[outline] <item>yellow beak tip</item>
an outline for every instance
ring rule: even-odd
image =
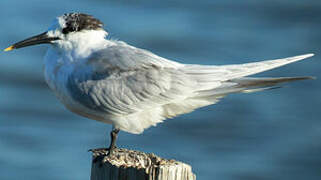
[[[14,49],[14,47],[12,46],[7,47],[9,48],[4,49],[5,53],[7,51],[10,51]]]

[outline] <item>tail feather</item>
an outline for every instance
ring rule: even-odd
[[[232,82],[237,83],[237,86],[240,87],[245,87],[247,88],[252,87],[273,86],[279,83],[289,82],[294,81],[310,79],[314,79],[314,77],[308,76],[302,76],[300,77],[286,77],[268,78],[253,78],[249,77],[236,79],[230,80],[227,82]]]
[[[199,98],[203,97],[201,98],[207,97],[205,98],[220,96],[224,96],[228,94],[235,93],[250,93],[265,90],[271,89],[280,88],[280,86],[275,86],[281,83],[289,82],[293,81],[310,79],[314,79],[314,77],[307,76],[303,76],[301,77],[288,77],[266,78],[249,78],[251,77],[241,78],[235,79],[224,82],[220,87],[209,90],[198,91],[196,96],[194,97]]]
[[[314,77],[308,76],[303,76],[299,77],[287,77],[267,78],[243,78],[231,80],[229,81],[232,82],[237,83],[237,88],[246,88],[240,92],[247,93],[255,92],[259,91],[271,89],[280,88],[280,86],[275,86],[278,84],[288,82],[296,81],[301,80],[314,79]]]

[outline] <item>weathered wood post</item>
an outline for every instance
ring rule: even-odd
[[[169,160],[161,158],[153,154],[147,154],[142,152],[124,149],[117,149],[111,157],[107,156],[108,150],[104,149],[97,149],[91,150],[93,153],[93,157],[91,173],[91,180],[196,180],[196,176],[192,173],[191,166],[175,160]]]

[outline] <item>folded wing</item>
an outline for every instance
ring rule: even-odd
[[[230,93],[239,92],[273,85],[282,82],[304,79],[300,77],[293,78],[263,79],[258,79],[242,78],[242,77],[268,70],[312,56],[306,55],[289,58],[237,65],[218,66],[186,65],[167,60],[144,50],[133,47],[126,44],[118,43],[94,54],[86,63],[92,67],[90,71],[86,74],[78,68],[69,78],[68,83],[68,88],[76,101],[90,109],[103,114],[112,120],[114,125],[122,130],[134,133],[141,133],[144,129],[163,121],[164,119],[169,118],[192,111],[197,108],[215,103],[222,97]]]

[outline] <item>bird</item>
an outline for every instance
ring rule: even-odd
[[[234,93],[250,93],[275,88],[281,83],[299,80],[312,79],[310,76],[262,78],[248,77],[252,75],[314,56],[310,54],[272,60],[257,61],[243,64],[217,65],[183,64],[157,55],[147,50],[135,47],[119,40],[107,38],[108,34],[100,20],[91,15],[77,12],[72,12],[56,17],[50,27],[45,32],[16,43],[3,50],[6,51],[39,44],[49,44],[44,60],[44,75],[46,83],[65,107],[72,112],[84,117],[113,125],[110,134],[109,156],[115,153],[117,136],[120,130],[135,134],[141,134],[145,129],[171,118],[190,112],[201,107],[215,104],[225,96]]]

